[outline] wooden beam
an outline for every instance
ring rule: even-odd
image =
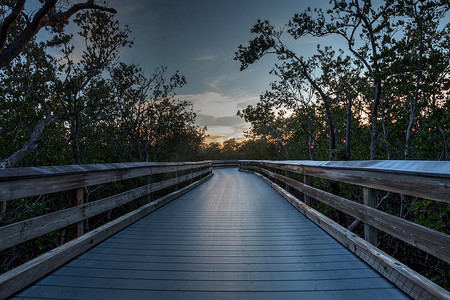
[[[450,203],[450,174],[440,173],[433,173],[430,171],[426,173],[414,172],[410,172],[402,170],[379,170],[360,167],[349,168],[335,167],[325,167],[320,164],[317,166],[282,163],[278,163],[266,161],[261,161],[260,164],[265,166],[274,167],[281,169],[316,177],[342,182],[348,183],[371,188],[403,194],[421,198]],[[450,170],[450,162],[442,162],[442,164],[448,165]],[[350,161],[348,166],[351,166]]]
[[[209,175],[194,183],[144,206],[114,220],[82,236],[27,262],[12,270],[0,275],[0,299],[4,299],[14,294],[57,268],[67,262],[114,234],[135,222],[173,200],[191,190],[210,178],[214,174]]]
[[[416,272],[359,237],[325,216],[321,214],[305,204],[259,173],[254,173],[271,186],[300,212],[328,233],[372,267],[411,297],[415,299],[431,300],[440,299],[449,299],[449,292]]]
[[[188,170],[192,168],[205,167],[211,166],[212,162],[208,161],[207,162],[191,163],[147,163],[92,165],[81,165],[54,167],[28,168],[0,169],[0,202],[20,198],[69,190],[133,178],[155,174],[167,173]]]

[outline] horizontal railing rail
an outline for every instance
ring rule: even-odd
[[[430,295],[429,299],[433,299],[433,293],[439,297],[449,294],[446,290],[439,287],[410,269],[399,278],[397,272],[380,271],[379,264],[379,258],[396,261],[385,254],[377,256],[367,256],[367,249],[381,253],[376,247],[377,241],[377,230],[383,231],[413,246],[447,262],[450,262],[450,239],[449,235],[381,211],[375,208],[375,189],[423,198],[446,203],[450,203],[450,162],[404,161],[359,161],[337,162],[289,161],[240,161],[240,170],[253,172],[264,179],[275,188],[300,211],[309,217],[347,246],[352,245],[356,247],[354,242],[349,243],[349,238],[357,238],[354,234],[330,220],[320,221],[317,212],[311,215],[311,199],[317,200],[357,219],[364,223],[364,238],[370,243],[362,243],[358,240],[358,245],[364,244],[365,251],[358,253],[355,249],[351,249],[368,263],[414,298],[421,298],[425,295]],[[363,187],[362,204],[311,186],[312,177],[316,177]],[[303,194],[303,202],[299,200],[283,189],[276,183],[280,183]],[[421,279],[414,282],[415,286],[407,286],[403,280],[410,281],[416,277]],[[291,178],[292,173],[303,176],[303,183],[298,180]],[[389,271],[396,264],[389,264]]]
[[[213,161],[202,162],[158,163],[129,163],[20,168],[0,170],[0,203],[5,204],[9,201],[16,199],[60,192],[71,191],[72,199],[72,207],[0,227],[0,250],[5,250],[46,234],[72,225],[72,235],[75,239],[29,261],[18,267],[0,275],[0,299],[7,297],[18,291],[74,257],[158,208],[200,184],[212,176]],[[86,203],[83,202],[84,188],[96,185],[113,183],[118,181],[143,177],[146,184],[102,199]],[[138,199],[147,197],[148,202],[139,208],[102,226],[84,234],[83,224],[87,219],[119,207]],[[148,198],[152,193],[174,187],[175,191],[163,196],[157,200]],[[170,173],[173,178],[165,179]],[[157,176],[159,173],[166,176]],[[3,210],[7,209],[4,204]],[[155,177],[161,180],[156,181]]]

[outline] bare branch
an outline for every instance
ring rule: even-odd
[[[78,11],[86,9],[94,9],[112,13],[116,13],[115,9],[97,5],[93,0],[89,0],[84,3],[75,4],[66,11],[57,13],[53,12],[56,4],[59,0],[47,0],[44,4],[34,16],[32,20],[23,30],[16,39],[15,39],[5,48],[0,53],[0,70],[6,66],[15,58],[20,54],[41,28],[48,26],[54,25],[59,22],[65,21]],[[1,45],[5,21],[1,28],[0,35],[0,47],[5,46],[7,35],[7,31],[5,34],[5,42]],[[10,25],[4,28],[9,30]],[[19,13],[23,10],[23,6]],[[20,1],[26,2],[22,0]]]
[[[113,13],[117,13],[116,9],[97,5],[92,1],[88,1],[84,3],[79,3],[74,5],[66,11],[65,12],[61,12],[54,14],[51,13],[47,15],[47,17],[43,20],[42,25],[43,26],[50,26],[62,21],[69,19],[71,16],[81,10],[88,9],[94,9],[107,12]]]
[[[26,0],[19,0],[16,4],[16,6],[12,9],[11,13],[7,16],[1,25],[0,30],[0,53],[1,53],[6,43],[8,34],[10,29],[12,25],[17,19],[20,15],[23,10]]]
[[[12,167],[16,165],[33,151],[37,148],[41,141],[41,138],[44,131],[50,124],[56,120],[62,119],[66,119],[67,117],[63,115],[49,115],[35,126],[28,142],[19,150],[14,153],[9,157],[1,161],[0,162],[0,168],[8,168]]]

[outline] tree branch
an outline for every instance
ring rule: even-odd
[[[0,53],[0,69],[5,67],[15,58],[20,54],[41,28],[55,24],[69,19],[72,15],[81,10],[88,9],[95,9],[112,13],[117,13],[115,9],[97,5],[93,0],[89,0],[84,3],[79,3],[74,5],[64,12],[53,13],[53,11],[58,0],[47,0],[44,4],[34,16],[32,20],[14,40],[5,48]],[[4,44],[1,44],[4,27],[6,20],[5,21],[1,28],[0,35],[0,47],[6,43],[7,34],[6,30]],[[10,25],[4,28],[9,30]],[[23,6],[19,13],[23,10]],[[16,8],[12,11],[15,12]],[[20,0],[24,2],[24,0]]]
[[[1,161],[0,162],[0,169],[12,167],[16,165],[33,151],[37,148],[41,141],[41,138],[44,131],[53,121],[61,119],[66,119],[67,117],[63,115],[49,115],[35,126],[28,142],[19,150],[14,153],[9,157]]]
[[[96,9],[102,11],[113,13],[117,13],[117,12],[114,8],[110,8],[98,5],[95,4],[94,1],[91,0],[84,3],[79,3],[74,5],[66,11],[65,12],[53,13],[48,14],[42,23],[42,26],[50,26],[62,21],[69,19],[71,16],[81,10],[88,9]]]
[[[12,9],[11,13],[7,16],[1,25],[0,30],[0,53],[1,53],[6,43],[8,34],[10,29],[12,25],[17,19],[20,15],[23,10],[26,0],[19,0],[16,4],[16,6]]]

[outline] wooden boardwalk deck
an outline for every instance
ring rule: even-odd
[[[215,174],[209,181],[115,235],[18,294],[15,299],[181,299],[388,299],[408,299],[404,294],[358,258],[297,211],[277,193],[256,176],[233,169],[214,170]]]

